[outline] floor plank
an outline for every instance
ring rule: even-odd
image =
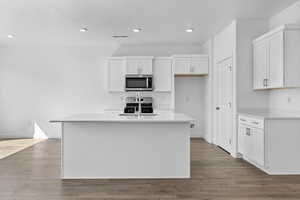
[[[0,200],[33,200],[37,199],[50,200],[94,200],[98,199],[115,200],[176,200],[180,199],[187,200],[286,200],[300,200],[300,176],[269,176],[249,164],[245,162],[231,157],[221,150],[212,145],[206,143],[202,140],[197,139],[193,139],[191,147],[192,161],[192,179],[184,180],[66,180],[62,181],[59,177],[60,173],[60,140],[48,140],[9,157],[0,160]]]
[[[14,154],[27,148],[41,142],[45,140],[46,139],[35,139],[25,138],[23,139],[0,139],[0,159],[2,159],[9,156]]]

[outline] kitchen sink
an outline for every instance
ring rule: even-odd
[[[134,113],[122,113],[118,115],[121,116],[129,116],[138,117],[138,114]],[[155,116],[158,114],[154,113],[141,113],[140,116]]]

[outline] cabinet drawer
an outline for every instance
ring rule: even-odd
[[[242,123],[249,126],[261,129],[264,129],[264,120],[262,119],[254,118],[246,116],[239,116],[239,123]]]

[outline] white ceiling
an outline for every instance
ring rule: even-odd
[[[87,44],[92,45],[118,43],[201,43],[207,40],[209,36],[219,30],[235,18],[266,18],[271,16],[297,1],[298,0],[0,0],[0,43],[30,43],[61,44]],[[111,35],[129,35],[128,39],[113,39]],[[144,30],[140,33],[134,33],[130,30],[134,27],[139,27]],[[188,34],[183,31],[189,27],[195,27],[195,32]],[[78,32],[81,27],[86,27],[90,30],[86,33]],[[9,40],[6,35],[11,33],[16,34],[15,38]]]

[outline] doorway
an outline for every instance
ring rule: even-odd
[[[232,57],[223,60],[216,65],[216,123],[216,144],[220,147],[226,151],[230,153],[232,152],[232,148],[233,126],[233,70],[232,72],[233,64]]]

